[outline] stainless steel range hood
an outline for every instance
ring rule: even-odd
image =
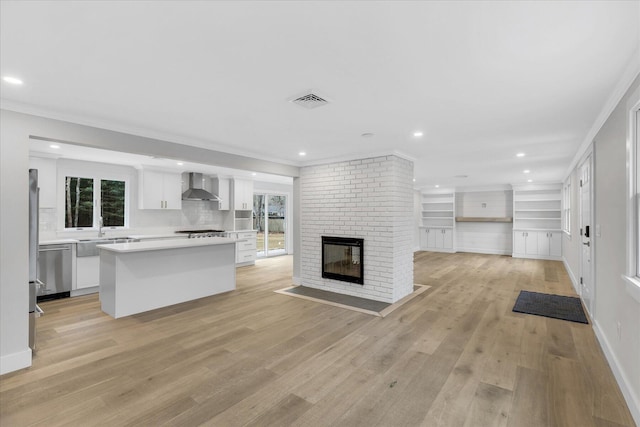
[[[219,197],[203,189],[203,184],[202,186],[203,179],[201,173],[189,173],[189,188],[182,195],[182,200],[190,200],[221,201]]]

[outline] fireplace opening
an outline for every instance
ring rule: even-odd
[[[322,236],[322,277],[337,280],[359,284],[364,284],[363,265],[363,247],[364,239]]]

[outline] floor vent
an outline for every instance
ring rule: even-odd
[[[291,100],[291,102],[298,105],[308,109],[312,109],[328,104],[328,101],[324,99],[316,94],[312,93],[309,93]]]

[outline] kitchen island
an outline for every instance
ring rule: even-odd
[[[166,240],[100,245],[100,271],[99,292],[102,310],[114,318],[118,318],[208,296],[230,291],[235,289],[235,239],[220,237],[211,237],[200,239]]]

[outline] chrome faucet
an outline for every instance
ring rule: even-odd
[[[99,223],[98,221],[99,228],[98,233],[98,237],[102,237],[106,234],[102,231],[103,225],[103,216],[99,217]]]

